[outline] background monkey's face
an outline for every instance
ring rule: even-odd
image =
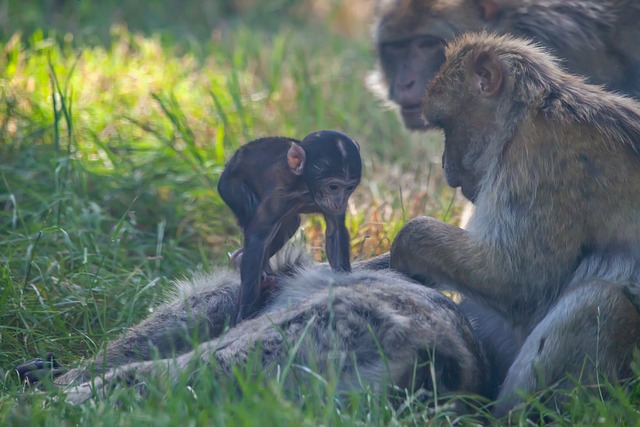
[[[437,37],[426,34],[422,34],[402,39],[381,42],[378,47],[381,66],[386,77],[388,89],[388,98],[397,104],[405,126],[409,129],[418,130],[428,129],[429,125],[422,116],[421,103],[424,91],[430,79],[444,61],[444,41]]]
[[[445,61],[445,51],[447,42],[466,30],[480,29],[485,24],[480,18],[476,5],[470,0],[378,0],[376,8],[376,26],[374,36],[378,54],[379,63],[378,72],[372,75],[374,88],[384,97],[398,106],[404,125],[410,130],[426,130],[433,127],[423,116],[421,106],[426,87]]]

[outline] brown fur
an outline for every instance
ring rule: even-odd
[[[585,357],[591,357],[611,380],[629,375],[629,358],[640,339],[640,314],[626,295],[640,285],[640,104],[586,83],[583,78],[565,73],[545,50],[521,39],[485,34],[462,35],[447,48],[446,60],[425,94],[424,113],[428,120],[445,131],[444,170],[449,184],[461,190],[477,207],[467,231],[430,218],[414,219],[403,228],[392,245],[390,267],[430,283],[445,284],[500,311],[514,326],[524,343],[502,386],[501,397],[511,399],[519,389],[530,392],[563,379],[568,372],[587,381],[595,377],[594,365],[582,371]],[[496,410],[501,414],[510,408],[514,401],[506,400]]]
[[[374,31],[374,41],[378,48],[379,70],[372,79],[382,91],[381,95],[402,107],[401,111],[407,127],[415,129],[427,129],[428,125],[419,121],[415,109],[408,108],[419,102],[425,88],[444,60],[443,52],[447,43],[465,32],[484,30],[530,38],[550,49],[562,62],[564,67],[587,78],[590,83],[603,84],[610,89],[640,97],[640,26],[640,1],[635,0],[379,0],[376,7]],[[441,41],[440,45],[429,48],[421,48],[410,42],[419,36],[428,36]],[[398,54],[384,55],[386,44],[404,41],[409,48]]]
[[[284,137],[264,137],[250,142],[236,151],[224,168],[217,186],[221,198],[230,207],[244,233],[244,247],[231,257],[239,261],[242,285],[239,298],[239,307],[235,322],[249,318],[262,307],[272,291],[272,279],[268,279],[268,260],[283,247],[301,225],[300,213],[322,213],[326,224],[326,253],[329,263],[335,271],[351,271],[350,258],[349,233],[345,225],[345,218],[348,199],[361,180],[361,162],[359,145],[345,134],[331,130],[322,130],[306,135],[302,141]]]

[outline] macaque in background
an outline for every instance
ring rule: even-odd
[[[358,144],[346,135],[336,131],[324,130],[309,134],[301,141],[284,137],[269,137],[257,139],[240,148],[233,156],[224,169],[218,185],[220,196],[233,211],[244,234],[244,243],[240,257],[241,286],[236,323],[252,316],[262,307],[270,293],[268,260],[283,247],[300,226],[300,213],[322,213],[326,222],[326,253],[330,266],[336,271],[350,271],[350,237],[345,225],[345,214],[349,197],[361,180],[361,160]]]
[[[377,50],[379,68],[372,76],[372,86],[381,96],[398,106],[405,125],[408,129],[425,130],[431,127],[422,117],[421,105],[425,89],[444,61],[444,52],[447,44],[462,33],[483,30],[529,38],[547,48],[562,61],[563,66],[573,72],[585,76],[590,83],[603,84],[608,88],[640,98],[640,0],[378,0],[375,7],[374,40]]]

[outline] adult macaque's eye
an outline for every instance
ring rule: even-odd
[[[435,37],[429,36],[420,36],[416,41],[418,48],[423,49],[428,49],[439,46],[442,44],[441,40]]]
[[[391,42],[389,43],[385,43],[382,47],[382,54],[387,57],[392,56],[398,56],[403,55],[407,48],[407,42]]]

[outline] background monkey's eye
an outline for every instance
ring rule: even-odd
[[[338,185],[336,184],[330,184],[329,186],[328,184],[328,189],[333,192],[333,191],[337,191],[338,189]]]
[[[347,187],[347,189],[350,193],[351,192],[356,188],[356,185],[351,185]]]
[[[388,58],[393,57],[405,55],[407,49],[409,44],[409,42],[405,40],[401,41],[384,43],[381,47],[382,47],[381,51],[383,56]]]
[[[419,49],[430,49],[435,47],[439,47],[443,45],[442,41],[439,38],[431,36],[425,35],[420,37],[416,38],[416,43]]]

